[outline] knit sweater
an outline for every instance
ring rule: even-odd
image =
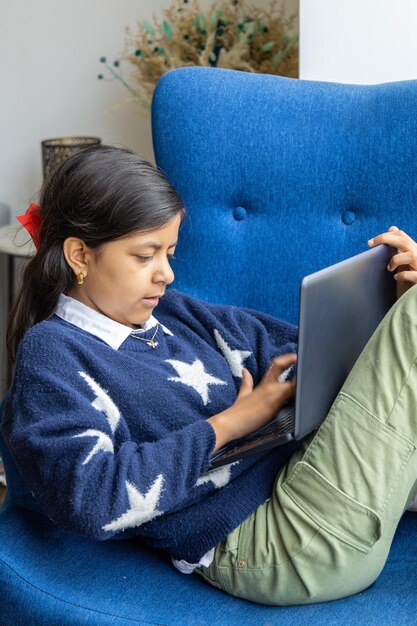
[[[242,367],[248,368],[257,384],[275,356],[295,350],[296,328],[264,314],[234,307],[207,304],[169,289],[156,310],[157,320],[140,337],[154,340],[155,349],[128,329],[120,342],[100,337],[55,315],[30,329],[19,346],[14,381],[6,401],[2,433],[34,505],[61,528],[100,540],[138,536],[150,546],[164,549],[175,558],[194,562],[223,539],[269,497],[278,471],[294,451],[293,443],[210,471],[210,461],[215,443],[215,433],[207,419],[232,405],[240,388]]]

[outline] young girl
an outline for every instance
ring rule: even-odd
[[[18,496],[66,530],[100,540],[138,535],[150,546],[165,549],[181,572],[196,571],[213,584],[234,595],[267,604],[307,603],[342,597],[367,587],[381,571],[399,518],[417,489],[417,424],[413,412],[416,379],[414,306],[417,295],[412,289],[393,308],[371,340],[318,433],[297,450],[294,444],[210,471],[212,452],[268,422],[294,394],[294,381],[280,382],[280,375],[295,362],[296,329],[266,315],[232,307],[206,304],[167,288],[175,278],[170,265],[184,213],[182,202],[161,172],[131,152],[106,146],[79,152],[65,162],[44,187],[39,206],[32,205],[23,220],[39,249],[26,268],[9,326],[7,338],[10,362],[15,363],[14,379],[5,401],[2,434],[23,481]],[[404,251],[392,259],[390,269],[409,264],[411,273],[397,276],[416,283],[417,267],[412,256],[416,246],[403,232],[391,230],[370,243],[388,242]]]

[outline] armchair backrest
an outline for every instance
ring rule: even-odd
[[[368,239],[394,224],[415,236],[417,232],[417,80],[369,86],[316,82],[212,68],[191,67],[171,71],[162,77],[155,92],[152,112],[155,159],[183,198],[189,217],[184,226],[175,267],[176,287],[202,299],[256,308],[294,322],[297,318],[299,284],[303,276],[366,249]]]
[[[7,485],[6,497],[3,504],[3,509],[6,508],[12,504],[23,505],[29,508],[36,508],[33,504],[29,488],[27,486],[24,482],[19,472],[0,431],[0,454],[2,458],[6,475]],[[0,404],[0,427],[4,417],[5,400],[9,392],[7,392]]]

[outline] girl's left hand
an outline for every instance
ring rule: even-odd
[[[397,287],[397,295],[398,297],[411,286],[417,283],[417,243],[408,235],[395,226],[391,226],[388,231],[370,240],[368,244],[371,248],[381,244],[386,244],[391,246],[397,248],[398,252],[391,259],[387,267],[388,271],[395,272],[394,279],[400,283]]]

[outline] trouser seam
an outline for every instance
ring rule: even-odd
[[[369,415],[379,422],[383,425],[392,430],[395,434],[397,436],[405,442],[415,448],[415,444],[413,441],[396,430],[388,423],[389,418],[388,416],[387,422],[385,422],[360,403],[358,400],[351,395],[345,392],[340,392],[340,396],[344,396],[350,400],[358,406]],[[406,380],[402,386],[397,396],[392,409],[388,415],[391,416],[400,395],[408,379],[409,375],[408,375]]]
[[[344,398],[354,403],[369,416],[374,419],[384,427],[392,431],[393,435],[402,441],[404,446],[407,446],[407,450],[404,450],[404,457],[397,473],[396,478],[381,505],[375,512],[379,515],[385,512],[386,506],[397,486],[401,476],[412,455],[416,449],[416,444],[393,428],[390,424],[387,424],[372,414],[369,410],[364,407],[355,399],[345,392],[340,392],[329,414],[319,430],[315,438],[300,461],[308,462],[313,454],[315,448],[318,444],[318,440],[320,436],[320,432],[330,426],[331,414],[337,409],[340,399]]]
[[[238,545],[237,554],[237,561],[243,561],[247,562],[248,549],[249,545],[249,530],[246,525],[244,521],[240,526],[239,533]]]
[[[383,420],[382,420],[359,402],[358,400],[349,394],[341,390],[340,395],[350,399],[351,400],[375,419],[384,424]]]
[[[368,506],[344,492],[326,478],[312,466],[304,461],[300,461],[294,468],[290,476],[282,487],[286,494],[303,513],[311,521],[325,532],[331,535],[341,542],[364,553],[369,552],[373,545],[380,537],[378,530],[381,524],[381,519],[378,513]],[[353,507],[355,513],[361,513],[371,520],[376,523],[376,529],[370,538],[371,542],[362,540],[325,518],[314,508],[314,502],[306,500],[303,496],[296,493],[292,486],[298,474],[303,471],[308,471],[313,474],[315,480],[324,485],[326,489],[330,491],[337,502],[342,509],[347,509]]]
[[[411,372],[413,367],[415,366],[417,360],[417,356],[411,364],[409,368],[408,372],[402,385],[396,397],[391,410],[387,418],[387,424],[388,424],[396,405],[398,400],[400,396],[410,377]]]
[[[398,472],[395,483],[393,483],[392,487],[384,501],[381,510],[381,515],[385,512],[387,504],[398,485],[400,478],[402,475],[406,466],[409,462],[412,456],[415,451],[414,445],[414,450],[410,450],[408,455],[404,457],[402,464]]]
[[[267,570],[274,569],[280,566],[291,562],[304,552],[307,548],[308,549],[318,534],[322,533],[327,531],[316,523],[318,522],[314,522],[317,527],[309,540],[302,548],[286,559],[282,560],[277,563],[272,564],[267,566],[253,566],[247,565],[243,568],[236,567],[236,563],[233,564],[233,571],[240,573],[244,573],[250,571],[262,571]],[[218,571],[222,578],[223,582],[225,582],[223,575],[223,572],[227,572],[231,570],[229,566],[222,566],[215,563],[215,567]]]
[[[370,507],[360,502],[360,501],[346,493],[329,480],[311,465],[303,461],[299,461],[295,467],[290,478],[283,484],[291,487],[291,483],[298,473],[305,468],[299,466],[305,466],[311,469],[317,480],[335,492],[334,497],[342,504],[346,504],[346,499],[350,503],[359,507],[367,517],[373,517],[377,516],[376,511]],[[337,527],[332,522],[328,522],[332,528],[337,529]],[[309,512],[304,511],[308,516]]]
[[[221,580],[221,584],[223,589],[227,590],[228,593],[231,594],[233,590],[233,587],[230,580],[228,579],[230,578],[225,575],[227,571],[227,570],[223,571],[219,569],[219,577]]]
[[[303,456],[300,460],[307,461],[312,455],[314,451],[318,444],[321,433],[325,432],[329,427],[330,419],[329,419],[336,409],[342,397],[340,393],[339,393],[326,418],[322,423],[319,428],[314,438],[309,445]]]

